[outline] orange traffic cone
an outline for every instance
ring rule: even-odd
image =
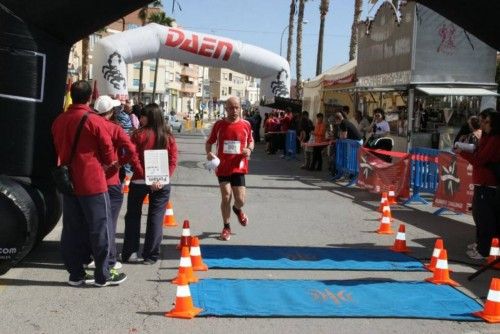
[[[500,256],[500,252],[499,239],[497,238],[493,238],[492,241],[489,255],[486,261],[487,261],[488,264],[492,262],[497,259],[498,256]],[[498,264],[494,266],[496,269],[500,269],[500,264]]]
[[[189,239],[191,238],[190,233],[190,229],[189,220],[184,220],[183,225],[182,233],[181,237],[180,242],[177,246],[177,249],[181,249],[181,247],[187,246],[189,249],[191,240]]]
[[[203,310],[200,308],[194,307],[193,304],[189,287],[187,277],[183,274],[179,274],[179,282],[177,287],[175,304],[174,308],[165,314],[165,316],[170,317],[176,318],[191,319],[197,315]]]
[[[440,255],[441,250],[445,249],[444,248],[443,240],[441,239],[437,239],[435,242],[435,244],[433,252],[430,263],[424,266],[429,270],[432,271],[434,271],[439,257]]]
[[[404,224],[400,224],[399,228],[394,244],[390,249],[396,252],[401,252],[405,253],[410,251],[409,250],[406,246],[405,231],[405,226]]]
[[[387,203],[388,201],[387,192],[382,192],[381,199],[378,211],[381,212],[383,212],[383,208],[386,202]]]
[[[131,180],[130,176],[126,175],[128,176],[125,176],[124,180],[123,193],[129,193],[129,189],[130,181]]]
[[[147,194],[143,201],[143,206],[145,204],[149,204],[149,194]]]
[[[394,221],[394,219],[392,217],[390,206],[387,201],[386,201],[384,205],[382,210],[382,214],[380,220],[381,221],[383,219],[384,215],[388,216],[390,221]]]
[[[383,215],[380,221],[380,223],[379,227],[377,231],[378,234],[392,234],[394,233],[391,228],[391,224],[390,209],[388,211],[386,210],[383,211]],[[387,206],[385,206],[385,208],[390,208]]]
[[[174,227],[178,226],[176,222],[173,210],[173,206],[171,202],[172,201],[168,201],[165,212],[163,222],[163,226],[166,227]]]
[[[459,286],[459,284],[455,281],[450,278],[449,275],[447,256],[447,252],[444,248],[440,252],[439,258],[436,264],[433,277],[425,279],[427,281],[436,284],[445,284],[455,286]]]
[[[394,188],[395,187],[391,186],[389,191],[388,194],[388,204],[391,205],[397,204],[397,202],[395,194]]]
[[[199,243],[199,239],[196,237],[191,237],[191,243],[190,256],[193,270],[198,271],[207,271],[208,269],[207,265],[203,263],[203,260],[201,255],[201,251]]]
[[[193,283],[198,282],[199,279],[194,275],[192,266],[191,261],[189,247],[186,246],[182,247],[182,248],[179,268],[177,277],[172,280],[172,283],[175,284],[179,285],[181,282],[180,278],[181,274],[185,275],[187,280],[189,283]]]
[[[500,322],[500,278],[492,278],[486,302],[483,311],[474,312],[473,315],[479,317],[483,318],[485,320],[490,323],[496,323]]]

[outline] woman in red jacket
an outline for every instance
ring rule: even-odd
[[[144,175],[134,173],[131,180],[127,204],[127,211],[125,217],[125,234],[122,255],[122,262],[140,262],[138,256],[140,237],[140,223],[142,212],[142,204],[145,196],[149,195],[149,206],[148,210],[145,240],[142,255],[144,264],[154,264],[159,259],[161,242],[163,237],[163,229],[162,224],[166,206],[170,196],[171,185],[154,182],[151,186],[146,185]],[[177,147],[175,139],[165,121],[160,108],[156,103],[150,103],[141,112],[141,121],[142,127],[134,132],[131,138],[136,147],[142,167],[146,170],[144,163],[144,150],[167,150],[168,155],[169,179],[173,176],[177,163]]]
[[[492,238],[499,237],[500,227],[500,214],[498,208],[499,204],[496,198],[496,188],[499,183],[493,170],[492,165],[500,162],[500,125],[498,121],[498,112],[491,108],[482,111],[479,116],[482,131],[482,135],[476,148],[472,153],[464,152],[459,149],[455,149],[455,152],[459,154],[469,162],[473,167],[473,172],[472,176],[474,185],[474,190],[472,206],[472,213],[476,228],[476,245],[471,245],[470,249],[466,252],[470,258],[479,260],[488,257]]]

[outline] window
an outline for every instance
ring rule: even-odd
[[[133,79],[133,83],[132,84],[133,86],[137,86],[138,88],[139,84],[139,79]]]
[[[232,93],[232,87],[229,87],[228,90],[228,94],[231,95]]]
[[[150,88],[153,88],[154,86],[154,82],[150,82],[149,85]]]
[[[229,73],[229,81],[232,81],[232,73]]]
[[[127,25],[127,29],[126,27],[127,30],[130,29],[138,28],[139,26],[140,25],[129,23]]]
[[[134,69],[140,69],[140,62],[138,63],[134,63],[133,66]]]

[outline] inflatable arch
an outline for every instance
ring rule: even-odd
[[[152,23],[145,26],[108,36],[98,41],[95,48],[94,59],[95,76],[99,93],[125,99],[128,95],[126,64],[153,58],[160,58],[205,66],[226,68],[261,79],[261,95],[267,102],[271,102],[275,96],[288,97],[290,89],[290,70],[288,62],[283,57],[262,48],[226,38],[218,36],[203,34],[178,28],[172,28]]]

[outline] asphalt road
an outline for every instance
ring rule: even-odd
[[[500,333],[500,326],[483,323],[416,319],[324,318],[199,318],[188,320],[166,318],[163,314],[170,309],[175,298],[176,287],[168,282],[176,275],[180,254],[175,248],[181,232],[181,226],[165,230],[161,261],[152,266],[125,264],[122,270],[128,274],[128,280],[120,286],[100,288],[74,288],[67,285],[68,274],[64,269],[59,251],[60,223],[55,230],[18,266],[0,278],[0,333],[232,333],[471,333]],[[348,188],[329,182],[327,174],[299,170],[300,161],[288,161],[264,154],[264,144],[258,144],[250,162],[251,173],[247,178],[247,203],[245,210],[251,219],[249,225],[243,229],[233,216],[233,235],[228,245],[275,245],[385,248],[392,245],[395,236],[382,236],[372,233],[378,226],[376,208],[379,203],[379,197],[357,188]],[[412,255],[422,260],[430,258],[436,236],[443,236],[448,252],[453,279],[462,284],[461,290],[481,302],[487,294],[491,278],[497,273],[489,271],[468,283],[467,276],[477,269],[477,262],[465,258],[465,246],[473,241],[474,229],[470,215],[446,215],[438,217],[431,214],[434,209],[430,206],[417,205],[408,207],[398,206],[392,210],[397,223],[406,223],[406,239]],[[203,169],[201,163],[205,160],[203,132],[198,131],[176,135],[180,153],[179,167],[172,179],[172,196],[175,217],[180,224],[185,219],[190,219],[192,235],[198,235],[202,244],[221,244],[217,238],[222,227],[219,209],[219,191],[215,176]],[[398,280],[422,280],[431,275],[426,272],[393,272],[278,270],[211,270],[198,274],[200,278],[330,279],[383,278]],[[120,248],[123,241],[123,209],[119,220],[117,242]]]

